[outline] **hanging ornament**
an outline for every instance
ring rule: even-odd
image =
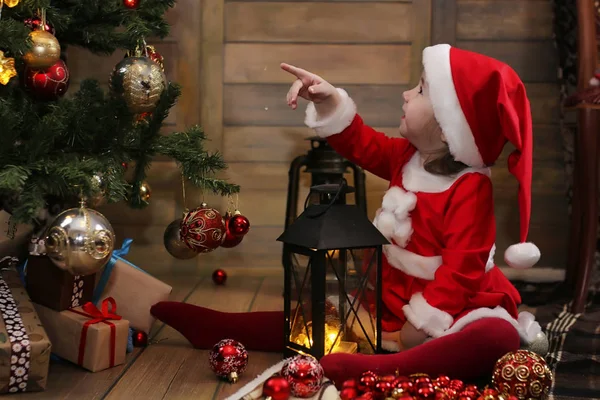
[[[91,185],[93,189],[93,195],[86,200],[90,207],[95,208],[100,206],[106,204],[107,200],[106,191],[106,182],[101,173],[96,173],[91,178]]]
[[[549,350],[549,342],[544,332],[540,331],[536,335],[532,341],[527,345],[522,347],[523,350],[528,350],[533,352],[545,358]]]
[[[110,88],[114,94],[123,97],[129,109],[132,114],[141,114],[147,112],[153,112],[163,92],[167,86],[167,81],[164,72],[159,65],[148,57],[142,55],[138,49],[136,56],[125,58],[115,66],[110,79]]]
[[[248,354],[244,346],[238,341],[231,339],[223,339],[213,346],[209,353],[209,363],[212,370],[219,378],[226,379],[231,383],[235,383],[238,381],[239,377],[246,369],[248,362]]]
[[[123,4],[126,8],[131,9],[136,9],[139,7],[140,1],[141,0],[123,0]]]
[[[184,242],[181,239],[180,232],[180,228],[182,219],[177,219],[170,223],[166,229],[164,233],[163,239],[164,245],[167,251],[175,258],[183,260],[192,258],[196,257],[198,253],[186,246]]]
[[[159,65],[162,70],[164,71],[164,60],[163,56],[159,53],[153,45],[148,45],[146,44],[144,49],[145,51],[146,56]],[[126,57],[130,57],[135,56],[135,52],[128,51],[125,56]]]
[[[19,4],[20,0],[0,0],[0,4],[1,3],[3,2],[6,6],[10,8],[14,7]]]
[[[135,331],[133,334],[133,345],[136,347],[146,347],[148,343],[148,337],[146,333],[147,332],[139,331]]]
[[[282,367],[281,374],[287,380],[290,385],[292,395],[303,398],[314,396],[320,390],[324,372],[322,367],[316,359],[312,357],[304,355],[298,355],[287,360]]]
[[[151,197],[151,188],[149,184],[145,181],[142,181],[139,187],[139,193],[140,199],[144,202],[148,203]]]
[[[4,52],[0,50],[0,84],[5,85],[9,82],[11,78],[17,75],[15,67],[15,62],[14,58],[6,57],[4,56]]]
[[[214,250],[221,245],[225,237],[226,229],[223,217],[216,209],[209,208],[204,203],[202,206],[186,213],[182,221],[180,231],[181,237],[185,244],[191,249],[199,253],[206,253]]]
[[[224,248],[232,248],[236,246],[242,242],[244,235],[233,235],[229,227],[229,221],[232,216],[230,212],[227,212],[224,218],[225,225],[226,227],[225,238],[223,242],[220,246]]]
[[[250,223],[248,219],[240,213],[240,211],[236,209],[233,215],[228,222],[228,230],[232,235],[239,236],[243,236],[247,234],[250,228]]]
[[[212,278],[213,282],[217,285],[224,285],[227,279],[227,272],[221,269],[217,269],[212,273]]]
[[[136,124],[137,124],[149,121],[153,114],[150,112],[144,112],[146,113],[137,114],[135,117]]]
[[[534,399],[532,400],[544,399],[548,396],[553,380],[552,373],[543,358],[536,353],[526,350],[516,350],[518,351],[508,353],[498,360],[494,368],[492,381],[497,390],[504,395],[513,395],[520,399]]]
[[[39,17],[33,17],[25,20],[24,23],[26,26],[32,30],[42,30],[42,29],[54,35],[56,34],[55,28],[47,20],[45,25],[42,25],[42,19]]]
[[[36,99],[46,101],[52,101],[61,97],[67,92],[69,85],[69,80],[70,76],[69,71],[64,61],[59,59],[53,66],[45,69],[36,69],[26,65],[22,82],[29,93]]]
[[[263,391],[262,396],[264,396],[266,400],[289,400],[291,393],[291,389],[288,381],[283,377],[279,375],[275,375],[267,379],[263,384]]]
[[[100,213],[86,207],[82,200],[80,207],[68,209],[59,214],[51,224],[47,232],[45,239],[46,253],[55,265],[73,275],[79,275],[83,276],[93,274],[100,270],[109,260],[114,247],[115,237],[114,231],[108,220]]]
[[[40,25],[40,29],[32,31],[29,36],[32,43],[32,47],[23,57],[28,67],[36,69],[44,69],[49,68],[56,64],[60,59],[60,55],[61,49],[60,44],[53,34],[43,29],[45,25]],[[42,17],[42,21],[44,21],[45,17]]]

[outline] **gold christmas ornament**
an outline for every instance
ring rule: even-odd
[[[6,6],[10,8],[14,7],[19,4],[20,0],[3,0],[3,2]],[[0,5],[2,2],[2,0],[0,0]]]
[[[35,69],[45,69],[50,67],[57,63],[60,58],[61,47],[55,36],[44,30],[34,30],[29,35],[33,45],[29,52],[26,53],[23,58],[29,67]]]
[[[15,67],[15,62],[14,58],[5,57],[3,51],[0,50],[0,84],[5,85],[9,82],[11,78],[17,75]]]
[[[87,201],[91,208],[95,208],[100,206],[106,204],[106,184],[102,174],[98,173],[93,175],[91,179],[91,184],[94,189],[94,194]]]
[[[134,114],[140,114],[148,112],[153,112],[163,92],[167,86],[167,82],[166,77],[160,65],[152,60],[148,57],[141,56],[139,57],[129,57],[125,58],[115,66],[110,79],[110,86],[113,93],[124,98],[130,112]]]
[[[180,231],[180,227],[182,219],[177,219],[170,223],[166,229],[163,237],[164,245],[169,254],[175,258],[183,260],[193,258],[200,254],[196,252],[188,247],[181,239]]]
[[[45,239],[46,253],[55,265],[75,276],[79,275],[83,276],[93,274],[100,270],[109,260],[114,247],[115,239],[114,231],[110,223],[101,213],[86,207],[83,201],[79,207],[66,210],[58,215],[48,229]]]
[[[139,194],[142,201],[147,202],[150,200],[151,196],[151,189],[148,183],[144,181],[140,185],[139,190]]]

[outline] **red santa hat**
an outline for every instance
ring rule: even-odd
[[[527,242],[531,208],[532,157],[532,127],[530,105],[524,85],[514,70],[502,62],[480,54],[456,48],[446,44],[441,44],[425,48],[423,52],[423,64],[435,117],[440,125],[448,144],[450,151],[456,160],[473,167],[483,167],[491,165],[498,159],[506,142],[511,142],[515,149],[508,158],[508,168],[519,183],[518,199],[520,216],[520,243],[512,245],[505,251],[504,258],[508,265],[515,268],[527,268],[533,266],[540,259],[540,250],[532,243]]]

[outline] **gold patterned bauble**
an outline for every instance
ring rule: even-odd
[[[0,0],[0,4],[3,1],[6,6],[10,8],[14,7],[19,4],[20,0]]]
[[[547,398],[553,381],[552,373],[544,359],[536,353],[526,350],[519,350],[517,351],[508,353],[498,360],[494,368],[492,379],[493,384],[498,391],[505,396],[512,395],[521,400],[542,400]]]
[[[151,197],[151,188],[149,184],[145,181],[140,184],[139,191],[140,199],[145,202],[149,201]]]
[[[45,239],[46,253],[55,265],[75,276],[79,275],[83,276],[93,274],[100,270],[109,260],[114,248],[115,238],[114,230],[108,220],[100,212],[87,208],[83,204],[79,207],[66,210],[59,214],[48,228]]]
[[[196,257],[199,253],[194,251],[185,244],[181,239],[180,231],[181,219],[177,219],[169,224],[164,233],[163,239],[166,250],[175,258],[184,260],[185,259],[190,259]]]
[[[14,58],[6,57],[4,56],[4,52],[0,50],[0,84],[5,85],[9,82],[11,78],[17,75],[15,67],[15,62]]]
[[[122,96],[126,103],[130,112],[134,114],[141,114],[147,112],[153,112],[163,92],[167,86],[167,80],[161,66],[147,57],[126,57],[114,67],[110,80],[110,85],[112,92],[118,96]]]
[[[30,38],[33,43],[32,48],[23,57],[26,63],[30,68],[37,69],[43,69],[51,67],[59,61],[60,57],[61,48],[59,43],[55,36],[44,30],[35,30],[30,33]]]

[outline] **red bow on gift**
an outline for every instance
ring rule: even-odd
[[[83,363],[87,338],[87,332],[90,325],[96,324],[101,322],[109,325],[111,330],[110,339],[110,367],[114,366],[116,342],[116,326],[108,320],[119,320],[123,319],[120,315],[116,314],[117,308],[116,301],[111,296],[102,301],[100,310],[91,302],[86,303],[82,308],[84,312],[73,309],[68,310],[92,319],[85,322],[82,329],[80,340],[78,358],[78,364],[82,365]]]

